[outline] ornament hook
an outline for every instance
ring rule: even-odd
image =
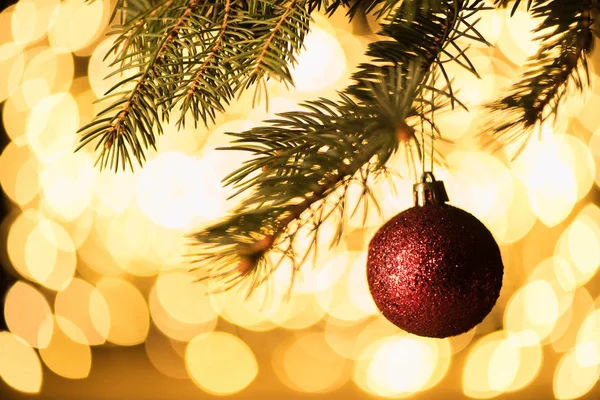
[[[431,172],[424,172],[421,177],[421,181],[418,183],[413,185],[413,195],[415,206],[423,206],[427,204],[441,204],[446,202],[449,200],[443,181],[437,181]]]

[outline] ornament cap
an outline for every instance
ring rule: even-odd
[[[431,172],[424,172],[419,183],[413,185],[413,195],[415,206],[423,206],[427,204],[441,204],[446,202],[449,200],[443,181],[437,181]]]

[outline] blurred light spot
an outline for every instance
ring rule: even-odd
[[[470,345],[475,335],[477,328],[473,328],[467,332],[459,335],[447,338],[450,344],[453,354],[457,354],[466,348]]]
[[[600,366],[600,309],[597,309],[586,316],[586,317],[579,329],[577,336],[576,356],[579,365],[586,367],[593,366]]]
[[[21,0],[16,4],[11,21],[12,35],[15,41],[21,45],[26,45],[42,38],[46,34],[52,15],[59,4],[59,0],[46,0],[42,1],[30,0]]]
[[[82,244],[77,253],[80,259],[79,267],[80,271],[84,266],[96,275],[100,275],[110,277],[115,277],[120,275],[124,272],[107,250],[104,242],[96,235],[90,235],[86,241]]]
[[[33,199],[37,194],[39,187],[37,176],[38,169],[38,164],[27,146],[20,146],[11,141],[3,150],[0,156],[0,183],[5,194],[12,200],[21,206],[23,206]],[[29,178],[26,182],[23,180]]]
[[[73,154],[66,154],[50,163],[45,166],[40,173],[40,180],[44,201],[59,218],[65,221],[71,221],[80,216],[91,203],[93,196],[97,174],[97,170],[94,166],[94,162],[90,155],[80,152]]]
[[[196,128],[191,117],[187,118],[184,126],[177,126],[181,114],[176,110],[171,111],[169,121],[161,123],[163,130],[163,134],[157,137],[157,147],[162,152],[173,152],[191,155],[195,154],[204,143],[208,136],[208,130],[200,125]]]
[[[567,245],[569,252],[569,256],[577,270],[576,276],[579,284],[583,284],[594,276],[600,264],[600,227],[595,224],[595,222],[585,217],[577,217],[563,233],[566,237]]]
[[[509,244],[517,242],[527,235],[534,225],[536,221],[536,216],[529,203],[527,186],[522,182],[513,176],[513,183],[514,193],[512,201],[507,211],[505,218],[505,222],[502,227],[502,236],[496,238],[502,243]]]
[[[570,143],[557,137],[549,126],[543,125],[541,141],[532,140],[521,154],[512,164],[512,169],[528,188],[530,205],[538,219],[548,227],[552,227],[560,223],[569,215],[577,200],[578,192],[577,180],[569,160],[565,155],[567,151],[562,144]]]
[[[116,174],[112,171],[105,170],[98,173],[95,188],[95,195],[104,207],[96,207],[98,213],[107,214],[106,209],[113,213],[121,213],[128,209],[132,201],[135,194],[135,178],[131,172],[127,171],[120,172]]]
[[[305,329],[318,323],[325,316],[325,312],[317,303],[313,295],[294,292],[292,292],[289,298],[286,298],[282,301],[270,301],[265,305],[264,312],[267,318],[279,326],[287,329],[296,330]],[[284,296],[284,293],[277,293],[276,296]]]
[[[110,325],[110,316],[108,306],[102,294],[93,286],[87,282],[76,277],[66,289],[58,293],[55,299],[55,313],[57,317],[57,321],[65,333],[74,341],[82,344],[91,345],[98,345],[104,343],[109,333]],[[62,326],[65,321],[70,325],[74,325],[80,330],[80,334],[74,337],[69,335],[69,328]],[[82,337],[84,341],[80,341]]]
[[[38,177],[38,163],[36,159],[31,158],[18,169],[14,190],[14,200],[19,206],[23,207],[30,203],[38,194],[40,187]]]
[[[565,352],[575,347],[579,343],[586,342],[585,338],[578,342],[577,338],[585,319],[594,309],[594,300],[587,290],[583,287],[576,290],[571,301],[561,302],[561,306],[565,309],[550,337],[551,345],[555,352]]]
[[[258,365],[252,350],[239,338],[230,334],[222,332],[214,332],[200,335],[190,342],[186,350],[185,359],[187,370],[190,377],[195,384],[206,392],[217,395],[229,395],[240,391],[247,387],[255,378],[258,372]]]
[[[53,319],[50,307],[44,296],[36,289],[30,285],[19,281],[10,288],[6,294],[4,308],[5,320],[10,331],[24,340],[32,347],[41,348],[47,347],[53,335]]]
[[[116,278],[102,278],[96,286],[107,302],[110,316],[110,329],[107,340],[115,344],[123,346],[130,346],[142,343],[147,337],[149,326],[149,314],[146,302],[138,289],[129,282]]]
[[[218,320],[216,316],[212,319],[203,322],[193,323],[188,323],[180,321],[176,319],[164,309],[158,297],[155,285],[151,291],[149,297],[149,309],[152,320],[158,329],[167,336],[172,339],[179,341],[189,341],[200,334],[210,332],[214,330],[217,324]]]
[[[124,79],[131,76],[135,73],[130,70],[124,74],[122,73],[118,73],[108,77],[107,76],[119,69],[119,65],[110,66],[111,60],[109,59],[102,61],[112,47],[114,43],[115,38],[111,36],[102,41],[96,46],[88,62],[88,71],[87,78],[89,79],[90,87],[97,98],[101,98],[107,91]],[[108,106],[108,103],[103,103],[104,107]]]
[[[580,139],[574,136],[565,134],[556,136],[561,158],[570,166],[577,181],[577,199],[580,200],[586,196],[594,183],[596,176],[596,164],[590,148]]]
[[[536,20],[530,16],[528,12],[521,6],[512,16],[511,13],[512,6],[501,11],[495,11],[502,14],[504,21],[504,26],[496,44],[499,50],[503,52],[505,56],[518,66],[522,66],[528,58],[536,54],[539,46],[538,42],[534,40],[533,30],[539,25]]]
[[[12,265],[21,276],[29,279],[33,279],[26,262],[26,244],[29,236],[33,230],[38,224],[40,217],[36,209],[27,209],[16,218],[12,223],[9,230],[7,240],[7,250],[10,261]]]
[[[406,397],[426,388],[436,372],[438,360],[438,349],[433,340],[418,338],[413,336],[395,335],[375,342],[366,348],[355,367],[354,380],[363,390],[376,395],[388,397]],[[439,381],[439,376],[434,380]],[[443,370],[442,376],[446,373]]]
[[[311,28],[310,33],[305,37],[303,50],[299,53],[296,64],[291,73],[293,79],[297,90],[305,92],[310,91],[321,91],[334,84],[344,74],[346,67],[346,61],[344,52],[340,44],[335,37],[323,30],[318,28]]]
[[[184,358],[180,356],[170,344],[170,340],[159,331],[151,326],[148,337],[144,343],[147,356],[150,361],[155,368],[166,376],[177,379],[187,379],[188,377],[185,366]]]
[[[159,275],[156,281],[156,292],[163,309],[176,319],[182,322],[194,324],[207,322],[216,318],[218,314],[212,309],[207,293],[207,289],[204,283],[197,281],[192,275],[182,272],[170,272]]]
[[[7,135],[17,146],[26,146],[28,143],[26,135],[26,126],[31,110],[27,104],[21,104],[24,103],[22,87],[18,87],[4,102],[2,109],[2,122]]]
[[[503,238],[506,231],[506,215],[513,200],[513,179],[511,173],[500,161],[489,154],[459,151],[451,153],[448,157],[448,165],[458,167],[447,181],[447,188],[449,196],[452,200],[453,204],[470,212],[482,221],[496,237]]]
[[[27,137],[30,145],[33,151],[40,160],[44,162],[51,162],[56,160],[67,153],[72,151],[77,138],[76,133],[78,126],[78,113],[77,104],[70,94],[66,93],[61,93],[50,96],[44,99],[35,105],[27,121]]]
[[[363,349],[363,345],[371,342],[365,341],[358,341],[357,338],[367,325],[364,321],[357,322],[353,321],[344,321],[338,320],[332,317],[327,318],[324,330],[324,336],[330,348],[344,358],[351,360],[357,360]]]
[[[138,178],[137,199],[140,209],[156,224],[169,228],[179,229],[187,227],[196,216],[205,219],[213,219],[217,216],[223,214],[222,201],[219,195],[220,184],[216,179],[213,169],[204,161],[198,161],[194,158],[178,153],[161,153],[147,163]]]
[[[600,246],[600,227],[599,222],[584,214],[579,214],[568,227],[564,230],[556,243],[554,254],[563,258],[568,262],[568,270],[573,286],[582,286],[591,280],[594,276],[598,269],[600,261],[600,251],[597,246]],[[564,272],[567,273],[567,267]]]
[[[347,282],[348,288],[348,293],[352,293],[349,299],[356,307],[368,314],[375,315],[379,313],[379,311],[371,295],[366,278],[367,252],[366,251],[360,253],[355,259],[349,270]]]
[[[22,78],[24,94],[28,104],[32,107],[45,96],[41,96],[45,91],[45,95],[52,93],[68,92],[73,81],[74,73],[74,61],[73,56],[69,53],[57,53],[54,48],[46,47],[35,48],[35,53],[28,54],[31,58],[26,67]],[[40,90],[43,85],[46,91]]]
[[[68,0],[60,2],[60,6],[54,16],[50,25],[48,35],[52,47],[61,52],[75,52],[87,46],[96,38],[103,26],[104,13],[107,11],[104,3],[108,3],[108,1],[98,1],[88,2],[84,0]]]
[[[47,219],[39,221],[30,233],[25,244],[25,261],[29,272],[32,278],[46,287],[56,291],[62,290],[68,286],[73,278],[75,272],[76,262],[75,248],[72,239],[63,227],[55,222]]]
[[[42,370],[41,363],[35,351],[21,339],[10,332],[0,331],[0,376],[7,385],[18,391],[26,393],[39,393],[42,383]]]
[[[467,356],[462,375],[462,387],[465,394],[469,397],[481,399],[490,398],[500,394],[492,388],[490,380],[490,363],[505,335],[503,331],[497,331],[480,338],[471,348]]]
[[[0,13],[0,43],[5,43],[13,41],[12,31],[11,27],[12,15],[14,13],[16,6],[13,4],[3,9]]]
[[[559,317],[559,306],[557,297],[551,284],[543,280],[537,280],[528,283],[517,290],[509,301],[505,311],[504,325],[506,330],[511,334],[517,335],[514,340],[519,340],[522,345],[534,345],[538,344],[548,336],[554,328]]]
[[[588,393],[594,386],[600,375],[600,370],[598,365],[587,366],[579,364],[576,355],[576,348],[566,353],[565,353],[559,362],[554,373],[553,386],[553,390],[555,398],[560,399],[573,399],[581,397]]]
[[[18,44],[9,42],[9,43],[0,44],[0,102],[3,101],[16,90],[19,85],[24,70],[25,60],[22,49]]]
[[[82,379],[87,377],[91,369],[92,355],[90,347],[86,344],[81,344],[85,339],[85,335],[70,321],[58,315],[56,317],[57,323],[54,327],[54,333],[51,341],[48,347],[44,349],[40,349],[40,355],[45,365],[56,374],[62,377],[72,379]],[[72,336],[78,336],[78,340],[73,340]]]
[[[346,360],[334,352],[328,345],[322,333],[309,333],[298,337],[292,342],[286,345],[284,341],[273,359],[273,367],[279,378],[285,385],[298,392],[311,393],[325,393],[334,391],[343,385],[350,377],[350,366]]]
[[[266,285],[262,285],[254,290],[252,295],[246,299],[246,292],[242,288],[229,290],[225,292],[210,295],[211,304],[215,310],[218,310],[220,316],[226,320],[236,325],[252,331],[265,331],[274,329],[278,325],[267,319],[265,314],[262,312],[266,299],[265,295]],[[274,299],[270,301],[281,301],[278,299]]]

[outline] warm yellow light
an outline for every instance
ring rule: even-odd
[[[76,132],[78,128],[78,111],[77,104],[71,95],[67,93],[59,93],[46,98],[37,103],[33,109],[27,121],[27,135],[28,141],[35,155],[43,162],[53,162],[74,149],[74,145],[77,139]]]
[[[347,291],[350,295],[348,299],[352,304],[365,313],[371,315],[375,315],[379,313],[379,311],[374,301],[370,291],[366,277],[367,252],[365,251],[354,257],[354,261],[349,268],[347,280]]]
[[[472,398],[483,399],[494,397],[499,393],[492,388],[490,380],[490,363],[505,335],[503,331],[496,331],[481,338],[472,346],[467,356],[462,375],[462,387],[465,395]]]
[[[178,341],[185,342],[189,341],[201,334],[213,331],[217,324],[219,318],[215,318],[201,322],[195,323],[189,323],[183,322],[175,318],[163,308],[162,304],[159,299],[155,285],[150,292],[149,299],[149,308],[152,319],[157,328],[164,334],[170,338]]]
[[[5,194],[22,207],[31,201],[37,194],[39,187],[37,176],[38,172],[38,162],[32,154],[27,146],[19,146],[15,142],[11,141],[3,150],[0,156],[0,183]]]
[[[31,346],[37,348],[44,348],[48,346],[53,334],[53,319],[50,307],[44,296],[36,289],[32,286],[23,282],[19,281],[10,288],[6,294],[4,308],[4,314],[7,325],[10,331],[24,340]]]
[[[98,173],[95,188],[95,194],[102,206],[97,206],[96,211],[101,214],[105,215],[109,215],[123,212],[129,208],[135,195],[135,177],[131,172],[127,171],[120,172],[116,174],[112,171],[104,170]]]
[[[26,393],[38,393],[41,388],[43,376],[40,360],[34,350],[20,338],[9,332],[0,331],[0,376],[7,385],[18,391]]]
[[[139,290],[131,283],[121,279],[115,278],[103,278],[95,285],[107,302],[110,318],[110,329],[107,340],[115,344],[123,346],[130,346],[142,343],[145,339],[148,333],[149,325],[149,314],[147,304]]]
[[[576,357],[579,365],[586,367],[593,366],[600,366],[600,308],[589,314],[585,319],[581,325],[577,335]]]
[[[559,317],[559,306],[557,296],[552,286],[549,282],[542,280],[536,280],[528,283],[517,290],[510,300],[505,311],[504,326],[509,333],[516,335],[514,340],[518,340],[523,345],[536,345],[549,336],[556,324]]]
[[[113,46],[115,38],[111,36],[105,39],[96,46],[88,62],[88,71],[87,78],[89,79],[90,87],[97,98],[101,98],[105,93],[115,85],[124,79],[133,75],[133,73],[129,73],[123,74],[119,73],[107,78],[106,77],[113,72],[119,69],[119,64],[110,68],[111,58],[104,61],[103,60],[108,52]],[[99,103],[105,107],[111,103],[105,102],[103,103]]]
[[[321,91],[335,84],[337,80],[343,76],[346,68],[346,61],[344,52],[340,44],[334,36],[322,29],[311,27],[311,32],[304,38],[304,47],[298,56],[298,62],[292,71],[292,76],[297,90],[303,92]]]
[[[528,57],[534,56],[538,49],[539,44],[534,38],[533,29],[537,28],[538,22],[533,18],[529,14],[522,6],[511,16],[511,7],[495,12],[502,16],[504,24],[503,28],[496,44],[499,50],[503,52],[505,56],[518,66],[523,66]]]
[[[513,199],[513,179],[509,170],[497,159],[487,153],[461,152],[452,152],[448,157],[448,161],[451,171],[451,176],[445,182],[450,199],[453,204],[470,212],[481,220],[491,231],[497,237],[502,238],[506,231],[506,216]]]
[[[186,368],[191,379],[197,386],[209,393],[217,395],[230,395],[246,388],[255,378],[258,372],[258,366],[255,356],[250,348],[240,338],[224,332],[215,332],[200,335],[190,342],[186,349],[185,356]]]
[[[99,345],[105,342],[110,330],[110,316],[108,306],[100,291],[89,283],[79,278],[75,278],[66,289],[58,293],[55,299],[55,313],[57,317],[57,322],[62,329],[69,337],[73,341],[88,345]],[[75,336],[69,336],[69,327],[61,326],[65,320],[68,324],[76,326],[80,332]]]
[[[109,1],[99,1],[87,2],[84,0],[69,0],[62,1],[53,18],[48,31],[49,40],[53,48],[60,52],[75,52],[86,47],[99,35],[101,30],[106,22],[106,14]]]
[[[469,346],[475,336],[477,328],[473,328],[467,332],[459,335],[448,338],[451,348],[453,354],[457,354]]]
[[[562,233],[556,244],[554,254],[563,258],[568,262],[570,278],[573,282],[574,286],[582,286],[591,280],[598,270],[600,262],[600,251],[598,247],[600,244],[600,221],[594,213],[590,213],[591,209],[587,208],[582,211]]]
[[[46,33],[53,14],[61,1],[57,0],[47,0],[43,1],[29,0],[21,0],[16,4],[11,21],[12,35],[15,41],[22,46],[32,43],[42,38]]]
[[[331,349],[344,358],[351,360],[355,360],[359,358],[366,345],[370,344],[370,341],[365,340],[357,341],[358,336],[364,331],[367,324],[364,320],[359,322],[353,321],[346,321],[338,320],[332,317],[327,317],[324,329],[324,337]]]
[[[11,263],[20,275],[29,279],[33,279],[27,265],[25,255],[25,247],[27,239],[32,231],[37,225],[40,217],[36,209],[27,209],[13,221],[9,229],[7,240],[7,251]]]
[[[185,366],[184,358],[179,354],[171,344],[170,340],[155,328],[151,326],[148,337],[144,343],[145,349],[149,360],[156,369],[165,375],[177,379],[187,379],[188,377]]]
[[[74,73],[74,61],[73,56],[69,53],[57,53],[56,50],[50,47],[38,47],[27,53],[31,58],[26,67],[23,76],[23,86],[24,94],[30,107],[34,106],[36,102],[42,99],[40,87],[44,85],[47,90],[52,93],[68,92],[73,81]]]
[[[28,147],[27,145],[26,128],[27,120],[30,114],[31,110],[23,98],[23,87],[18,87],[4,102],[2,110],[2,122],[5,130],[8,136],[15,144],[21,147],[24,146]]]
[[[58,158],[41,170],[39,177],[43,195],[44,203],[50,208],[57,218],[63,221],[72,221],[83,213],[90,204],[93,198],[97,173],[92,156],[83,152],[73,153],[68,153]]]
[[[561,307],[566,309],[558,322],[550,337],[551,345],[555,352],[563,353],[569,351],[578,344],[577,337],[585,320],[594,310],[594,300],[585,287],[580,287],[575,291],[571,301],[567,301],[561,302]],[[582,339],[579,343],[587,342],[587,339]]]
[[[147,163],[138,176],[137,201],[142,212],[156,224],[168,228],[183,229],[189,226],[196,217],[208,220],[213,219],[224,213],[221,196],[219,196],[220,185],[211,166],[203,160],[199,161],[195,158],[179,153],[167,152],[159,154]]]
[[[220,316],[231,323],[252,331],[265,331],[274,329],[278,326],[268,319],[262,310],[266,303],[265,290],[267,290],[266,285],[262,285],[254,291],[250,297],[246,299],[246,292],[243,288],[230,290],[223,293],[214,294],[210,296],[211,304],[215,310],[218,310]],[[272,301],[281,301],[281,299],[275,299]]]
[[[506,244],[515,243],[524,237],[532,228],[537,220],[536,216],[529,203],[528,192],[527,186],[513,175],[513,183],[514,193],[512,201],[508,209],[503,224],[499,221],[496,221],[501,224],[502,236],[496,239]]]
[[[170,272],[159,275],[156,281],[156,292],[159,300],[164,310],[169,313],[172,317],[182,322],[194,324],[207,322],[216,318],[217,314],[211,306],[207,293],[206,285],[202,282],[197,282],[196,278],[189,274],[184,272]]]
[[[438,350],[432,341],[411,336],[403,335],[396,335],[381,340],[372,344],[365,352],[370,361],[366,369],[364,378],[360,377],[362,369],[358,364],[355,368],[355,380],[363,390],[376,395],[388,397],[406,397],[425,388],[436,370],[438,361]],[[370,352],[372,356],[368,357]]]
[[[578,184],[569,158],[561,147],[570,142],[557,137],[549,125],[543,125],[542,130],[542,141],[531,140],[521,156],[511,163],[516,176],[529,188],[529,200],[531,207],[538,219],[548,227],[552,227],[563,221],[570,213],[577,200],[578,192]]]
[[[54,325],[54,333],[51,341],[48,347],[40,350],[40,355],[45,365],[56,374],[62,377],[72,379],[82,379],[87,377],[91,369],[92,357],[90,347],[86,344],[82,344],[85,340],[85,334],[70,321],[60,316],[56,316],[57,324]],[[79,340],[73,340],[74,335]]]
[[[287,295],[275,289],[275,295],[281,298],[277,301],[273,300],[266,302],[264,309],[265,316],[271,321],[283,328],[295,330],[305,329],[318,323],[325,315],[325,311],[318,304],[312,294],[299,293],[292,291],[288,299]]]
[[[45,286],[53,290],[59,291],[67,287],[73,278],[76,266],[76,261],[75,248],[72,240],[70,236],[62,226],[55,222],[47,219],[43,219],[38,222],[28,236],[25,245],[25,260],[27,268],[33,279]]]
[[[9,42],[0,45],[0,102],[3,101],[16,90],[21,80],[25,64],[25,58],[22,49],[18,44]]]
[[[300,336],[290,343],[282,342],[273,359],[273,367],[279,378],[285,385],[298,392],[313,393],[325,393],[334,391],[343,385],[350,377],[350,367],[349,362],[333,351],[326,341],[323,334],[314,332]]]
[[[592,365],[590,366],[582,365],[578,362],[576,349],[573,349],[564,355],[559,362],[554,373],[553,386],[553,390],[555,398],[560,399],[574,399],[582,397],[592,389],[600,376],[600,369],[598,365]]]

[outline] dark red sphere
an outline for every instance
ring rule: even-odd
[[[503,265],[499,248],[491,233],[477,218],[465,211],[444,203],[413,207],[398,214],[382,226],[370,242],[367,265],[367,275],[370,291],[377,306],[386,318],[405,331],[422,336],[441,338],[460,334],[468,331],[482,321],[496,303],[502,285]]]

